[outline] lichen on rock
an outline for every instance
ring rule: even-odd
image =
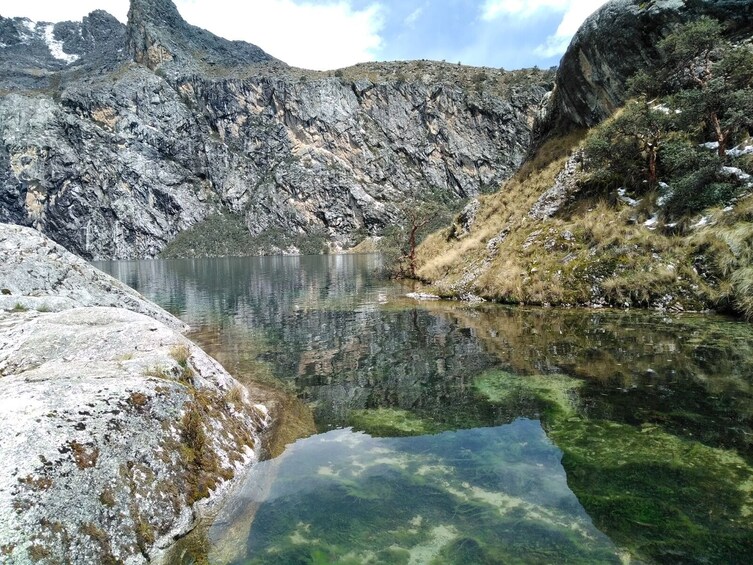
[[[5,463],[0,471],[0,543],[3,563],[62,562],[141,563],[160,558],[161,552],[193,527],[201,508],[216,501],[232,479],[258,458],[259,435],[268,424],[267,410],[253,401],[249,393],[214,360],[175,330],[186,327],[163,310],[28,228],[0,226],[0,249],[6,269],[0,277],[0,286],[10,292],[2,297],[30,305],[0,312],[0,413],[5,433],[0,436],[0,455]],[[55,299],[56,313],[34,308],[42,301]],[[12,241],[25,236],[28,245]]]

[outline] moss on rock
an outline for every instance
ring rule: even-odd
[[[430,420],[422,418],[409,411],[395,408],[379,408],[375,409],[351,411],[348,416],[348,424],[375,437],[392,437],[426,435],[437,433],[443,430],[441,425]]]

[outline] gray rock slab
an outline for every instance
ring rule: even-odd
[[[110,306],[123,308],[147,315],[178,331],[186,331],[188,326],[126,285],[97,269],[33,229],[16,225],[0,224],[0,310],[19,310],[28,309],[57,311],[74,307],[99,306]]]
[[[0,542],[2,563],[100,563],[107,562],[144,563],[160,557],[160,551],[193,526],[196,515],[189,496],[197,481],[210,480],[210,501],[222,491],[227,480],[255,461],[258,436],[267,423],[266,408],[254,404],[247,393],[221,366],[176,331],[148,316],[119,308],[93,307],[54,312],[0,312],[0,419],[4,423],[0,443]],[[210,474],[191,458],[199,453],[214,464]],[[201,447],[192,439],[191,433],[202,436]],[[188,430],[187,414],[196,416]]]

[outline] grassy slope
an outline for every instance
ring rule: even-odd
[[[481,198],[481,207],[469,233],[457,237],[458,229],[450,227],[433,234],[419,247],[419,277],[433,285],[438,293],[450,297],[470,293],[501,302],[558,305],[601,304],[615,306],[669,307],[679,309],[732,309],[749,317],[753,314],[753,197],[748,195],[738,200],[731,211],[709,210],[705,212],[711,221],[704,227],[687,230],[685,234],[674,234],[667,229],[650,230],[642,224],[653,213],[651,196],[635,208],[610,198],[579,194],[552,219],[532,220],[527,214],[541,194],[553,185],[555,178],[585,136],[582,131],[548,140],[538,151],[499,192]],[[489,246],[489,241],[506,231],[507,235],[498,246]]]

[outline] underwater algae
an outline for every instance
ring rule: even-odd
[[[568,484],[600,530],[640,560],[665,562],[745,562],[753,552],[753,467],[735,451],[712,447],[691,439],[674,435],[653,424],[635,426],[607,420],[592,420],[583,414],[579,399],[573,392],[580,389],[582,381],[561,375],[520,376],[500,371],[489,371],[475,381],[476,389],[491,402],[522,404],[539,411],[548,436],[563,452],[562,463],[567,473]]]
[[[506,426],[442,433],[430,436],[381,439],[343,429],[298,441],[282,456],[288,460],[280,466],[273,491],[259,510],[248,542],[248,559],[237,563],[552,563],[620,563],[615,545],[594,528],[568,488],[559,461],[561,453],[551,445],[538,422],[522,419]]]
[[[434,434],[447,429],[439,423],[406,410],[395,408],[377,408],[364,410],[351,410],[348,415],[348,424],[357,429],[365,432],[374,437],[396,437]]]

